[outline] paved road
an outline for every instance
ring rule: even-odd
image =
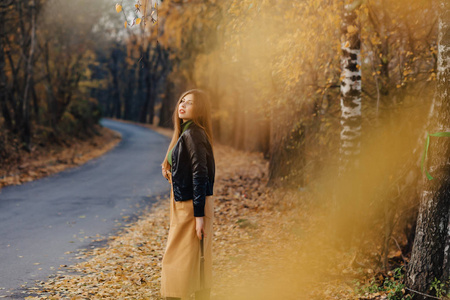
[[[98,234],[107,237],[115,232],[125,220],[124,216],[135,217],[143,207],[152,203],[158,195],[168,195],[170,188],[169,183],[161,176],[160,165],[169,144],[169,138],[140,126],[123,123],[103,118],[101,124],[122,134],[122,139],[118,145],[103,156],[90,161],[83,165],[31,182],[18,186],[8,186],[0,190],[0,296],[7,295],[6,299],[24,299],[21,285],[34,286],[35,280],[46,280],[50,275],[55,274],[61,264],[73,264],[77,249],[88,248],[98,244],[92,243],[90,238]]]

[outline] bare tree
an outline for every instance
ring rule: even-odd
[[[22,139],[25,144],[27,150],[30,151],[31,135],[30,103],[30,90],[32,89],[33,81],[33,58],[35,49],[36,41],[36,0],[32,0],[29,2],[29,6],[31,14],[31,24],[30,37],[31,43],[29,49],[29,53],[27,58],[26,69],[26,81],[24,90],[24,94],[22,100],[22,113],[23,117],[22,120]]]

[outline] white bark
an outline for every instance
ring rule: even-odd
[[[341,34],[341,47],[342,51],[341,64],[341,97],[340,101],[341,109],[341,127],[340,138],[341,142],[340,147],[340,156],[339,173],[342,174],[349,168],[358,166],[359,162],[361,130],[361,74],[360,43],[360,35],[358,26],[356,21],[357,17],[355,10],[360,3],[356,2],[351,6],[346,6],[346,10],[343,17],[343,30]],[[347,30],[352,27],[352,30]]]

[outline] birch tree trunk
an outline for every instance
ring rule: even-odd
[[[341,144],[340,145],[340,154],[339,175],[343,174],[351,165],[358,165],[358,158],[360,151],[361,121],[361,73],[360,50],[360,31],[357,19],[356,9],[361,3],[359,0],[350,5],[345,6],[341,31],[341,47],[342,51],[341,64],[342,73],[341,74],[341,97],[340,101],[341,107],[341,121],[342,129],[340,135]]]
[[[415,237],[411,258],[408,267],[406,279],[406,287],[411,290],[432,295],[436,295],[434,290],[430,292],[429,288],[435,278],[443,282],[449,279],[450,274],[450,224],[449,220],[450,210],[450,137],[431,137],[427,163],[427,169],[434,178],[433,180],[423,179],[425,180],[421,197]],[[450,132],[450,3],[446,0],[437,1],[439,15],[437,85],[430,115],[429,133],[440,132]],[[427,297],[413,291],[414,299],[427,299]]]
[[[341,29],[341,77],[340,96],[341,116],[340,120],[341,126],[338,171],[338,176],[342,181],[354,179],[347,176],[347,172],[353,168],[358,166],[359,162],[361,127],[361,91],[360,30],[357,18],[356,9],[361,5],[361,1],[357,0],[351,4],[345,5],[342,18]],[[337,231],[336,234],[337,240],[342,239],[343,246],[351,246],[353,234],[352,230],[356,227],[355,223],[359,208],[355,205],[360,198],[361,188],[355,185],[351,190],[347,189],[340,190],[336,189],[333,193],[334,214],[339,221],[333,229]]]

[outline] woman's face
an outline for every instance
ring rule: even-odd
[[[192,94],[188,94],[184,96],[179,104],[178,109],[178,114],[179,118],[183,120],[183,122],[184,122],[193,118],[193,107],[194,95]]]

